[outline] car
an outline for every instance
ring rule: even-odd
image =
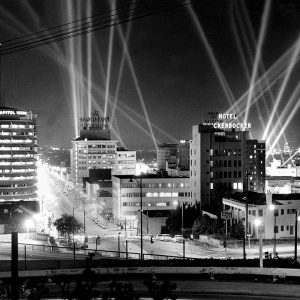
[[[175,235],[172,240],[174,241],[172,242],[179,243],[183,243],[184,238],[183,237],[182,235]]]
[[[163,234],[157,234],[155,238],[156,239],[162,241],[164,240]]]
[[[162,234],[164,242],[165,241],[172,241],[172,236],[171,238],[170,234]]]

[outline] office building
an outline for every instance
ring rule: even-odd
[[[6,233],[13,230],[24,231],[22,220],[29,216],[30,217],[39,211],[39,206],[37,200],[37,133],[36,116],[30,112],[8,107],[1,107],[0,110],[0,175],[0,233]]]
[[[240,192],[251,191],[263,193],[265,190],[265,142],[252,139],[249,138],[249,131],[223,130],[210,125],[197,125],[193,126],[192,139],[190,153],[190,172],[192,195],[192,200],[200,202],[203,208],[207,206],[213,206],[221,202],[221,198],[224,193]]]
[[[179,142],[177,143],[165,143],[158,145],[157,156],[157,165],[158,169],[172,169],[189,170],[189,164],[190,156],[189,158],[190,141],[188,140],[179,140]]]
[[[97,116],[97,112],[94,112],[90,118],[80,118],[81,124],[80,136],[72,141],[72,147],[70,156],[71,166],[71,177],[74,185],[79,188],[83,188],[83,178],[89,177],[89,171],[92,169],[110,169],[112,174],[128,174],[135,175],[136,157],[135,151],[126,151],[122,148],[118,153],[118,141],[111,139],[109,127],[108,118],[101,118]]]
[[[147,211],[169,211],[176,208],[178,204],[183,202],[192,204],[190,196],[190,182],[188,177],[185,178],[181,177],[162,177],[158,175],[151,174],[141,177],[137,177],[137,183],[135,180],[131,180],[132,176],[126,175],[117,175],[112,177],[113,187],[113,201],[112,210],[114,219],[116,223],[123,224],[127,221],[132,223],[136,228],[137,216],[140,210],[141,191],[142,189],[142,199],[144,214],[147,214]]]

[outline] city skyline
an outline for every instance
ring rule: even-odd
[[[263,125],[280,130],[290,115],[289,123],[284,131],[291,146],[297,146],[297,135],[300,125],[296,116],[298,92],[297,80],[299,73],[299,41],[295,45],[299,32],[299,5],[292,0],[287,6],[283,1],[211,1],[207,0],[182,6],[119,25],[101,30],[46,46],[2,56],[2,65],[6,106],[30,110],[39,115],[39,144],[70,147],[75,135],[76,119],[88,115],[88,97],[92,104],[90,110],[103,110],[113,121],[112,135],[125,144],[137,143],[174,142],[177,138],[191,139],[192,126],[201,122],[205,113],[211,111],[228,112],[233,103],[240,103],[231,111],[243,117],[249,113],[249,120],[253,125],[251,131],[254,138],[262,139]],[[63,1],[41,2],[28,0],[21,5],[16,1],[0,0],[0,23],[4,30],[1,39],[3,46],[5,41],[102,13],[112,8],[112,0],[106,8],[95,1],[75,2]],[[268,85],[263,96],[253,105],[247,103],[261,91],[253,84],[269,69],[268,81],[280,77]],[[251,82],[255,89],[252,94],[239,101],[240,97],[248,90]],[[259,63],[258,51],[262,53],[263,64]],[[124,44],[127,36],[128,57],[124,59],[127,48]],[[123,64],[123,76],[119,77],[121,65]],[[273,136],[267,135],[273,141],[277,135],[273,131]],[[135,1],[127,1],[128,5],[134,5]],[[284,140],[283,136],[279,141],[283,146]],[[77,70],[77,78],[71,71]],[[113,100],[118,92],[118,101]],[[113,108],[115,104],[116,109],[114,118]],[[281,118],[282,124],[275,124]],[[119,32],[121,27],[124,40]],[[256,47],[252,37],[258,42]],[[255,68],[259,72],[254,76]],[[280,102],[274,104],[274,99]]]

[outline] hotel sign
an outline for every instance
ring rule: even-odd
[[[90,117],[81,117],[80,120],[80,127],[92,129],[105,129],[109,128],[109,117],[102,117],[99,115],[99,111],[95,111],[93,112],[92,112]]]
[[[236,114],[223,113],[213,112],[208,112],[203,123],[203,125],[210,125],[214,127],[216,129],[238,129],[242,130],[251,128],[251,123],[247,122],[238,122],[238,115]]]

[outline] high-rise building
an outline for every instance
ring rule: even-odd
[[[249,131],[241,131],[217,129],[209,125],[197,125],[193,127],[193,138],[191,143],[190,156],[190,174],[192,194],[192,199],[200,202],[202,206],[213,205],[221,201],[221,196],[225,193],[249,191],[264,193],[265,189],[265,142],[252,139],[249,139]]]
[[[9,232],[13,230],[22,231],[21,220],[34,213],[38,212],[39,208],[37,200],[37,133],[36,116],[30,112],[8,107],[1,107],[0,110],[0,198],[0,232]]]
[[[176,168],[179,169],[188,170],[189,168],[189,155],[190,141],[186,140],[181,140],[177,143],[165,143],[158,145],[157,156],[157,163],[158,169]]]
[[[83,188],[83,178],[87,178],[91,169],[111,169],[111,174],[126,174],[135,175],[136,165],[136,155],[135,151],[126,151],[123,149],[119,152],[117,146],[119,141],[111,139],[108,123],[108,118],[99,117],[97,112],[94,112],[90,118],[81,118],[81,128],[79,137],[72,141],[72,146],[70,158],[71,164],[71,179],[74,185],[79,188]]]

